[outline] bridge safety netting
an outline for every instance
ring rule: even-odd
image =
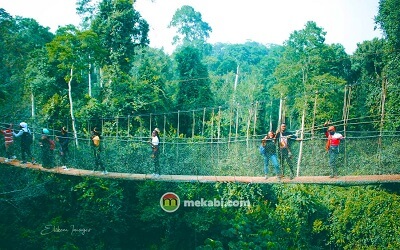
[[[258,150],[263,135],[240,137],[212,139],[198,138],[171,138],[161,135],[159,163],[161,174],[166,175],[196,175],[219,176],[263,176],[263,159]],[[339,175],[400,174],[400,132],[346,131],[346,139],[340,144],[339,163]],[[151,174],[155,172],[154,160],[151,156],[152,152],[148,137],[141,137],[103,136],[101,158],[108,172],[144,174]],[[322,133],[317,135],[305,134],[303,141],[295,141],[291,142],[292,161],[294,166],[294,171],[300,176],[314,176],[329,175],[328,155],[325,149],[326,139]],[[77,138],[78,146],[72,139],[69,147],[68,166],[73,168],[93,170],[95,162],[89,137]],[[39,164],[41,151],[37,138],[33,143],[32,152]],[[54,166],[61,166],[61,161],[57,147],[54,153]],[[17,158],[19,158],[19,142],[16,138],[15,151]],[[289,176],[289,167],[285,164],[280,166]],[[270,175],[274,173],[273,166],[269,165]],[[4,155],[3,147],[0,154]]]

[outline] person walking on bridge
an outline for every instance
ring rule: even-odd
[[[151,141],[149,142],[151,146],[152,150],[151,157],[153,161],[154,171],[153,176],[158,178],[161,173],[160,168],[159,157],[160,153],[159,148],[160,139],[159,135],[160,131],[158,128],[155,128],[152,132]]]
[[[263,156],[264,162],[264,169],[265,179],[269,178],[268,177],[269,169],[269,160],[271,160],[273,167],[274,165],[275,173],[277,178],[280,179],[281,176],[276,151],[276,142],[275,135],[273,131],[269,131],[267,135],[262,139],[262,143],[259,149],[262,156]]]
[[[39,144],[41,148],[42,154],[42,167],[45,168],[52,168],[53,166],[53,160],[54,156],[53,154],[54,146],[55,146],[54,142],[50,137],[50,132],[47,128],[43,128],[41,137],[39,141]]]
[[[14,137],[19,138],[17,137],[21,137],[21,152],[22,164],[26,164],[26,157],[28,157],[32,160],[32,164],[36,164],[31,152],[31,146],[33,142],[33,136],[26,122],[21,122],[20,125],[20,131],[17,133],[13,132]]]
[[[4,135],[5,144],[6,156],[5,162],[7,162],[11,161],[11,160],[16,157],[13,154],[14,143],[13,138],[13,124],[9,124],[7,128],[5,130],[1,130],[0,132]]]
[[[289,166],[290,172],[290,179],[293,179],[295,176],[293,163],[292,159],[293,157],[290,145],[291,145],[290,141],[297,141],[301,140],[294,134],[286,130],[286,124],[282,123],[279,129],[277,130],[275,138],[276,138],[279,144],[279,155],[280,163],[282,170],[282,176],[286,175],[285,174],[284,161]]]
[[[338,173],[338,169],[337,171],[338,166],[339,146],[341,142],[344,138],[342,134],[336,132],[336,128],[334,126],[330,126],[331,124],[329,121],[324,123],[325,131],[325,135],[327,138],[326,149],[329,155],[329,165],[331,169],[331,173],[330,178],[337,177]]]
[[[59,150],[62,166],[63,169],[68,170],[69,170],[67,166],[68,161],[69,147],[68,147],[70,139],[68,135],[68,131],[66,127],[62,127],[61,131],[60,132],[56,138],[60,146]]]
[[[93,172],[100,168],[100,169],[104,170],[102,172],[102,174],[108,174],[104,165],[101,158],[102,144],[102,139],[101,134],[96,127],[95,127],[92,132],[91,138],[91,142],[93,150],[95,161],[95,166],[93,170]]]

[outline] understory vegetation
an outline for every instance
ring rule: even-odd
[[[123,181],[91,177],[76,177],[53,174],[1,165],[0,208],[0,249],[396,249],[400,248],[398,218],[400,211],[399,184],[388,184],[372,186],[345,186],[282,184],[198,183],[177,183],[150,181]],[[184,207],[183,200],[200,200],[249,201],[251,205],[242,207],[220,207],[216,206],[198,207]],[[160,205],[160,199],[166,192],[173,192],[179,196],[181,203],[177,211],[170,213],[163,211]]]

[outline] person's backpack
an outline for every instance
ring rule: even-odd
[[[23,140],[27,145],[31,145],[33,142],[33,136],[31,132],[29,131],[27,132],[23,132],[22,138]]]

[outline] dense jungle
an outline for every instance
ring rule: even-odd
[[[177,31],[173,41],[176,48],[170,55],[161,49],[149,47],[149,25],[135,8],[134,0],[77,0],[77,12],[83,18],[80,27],[70,25],[59,27],[54,34],[33,19],[10,15],[0,5],[0,124],[2,131],[12,122],[16,131],[20,122],[26,122],[38,138],[44,127],[55,133],[65,126],[71,135],[69,162],[72,166],[89,170],[94,161],[87,142],[93,127],[101,129],[107,145],[102,154],[111,172],[151,173],[150,149],[146,146],[153,128],[160,127],[164,153],[160,154],[162,170],[169,174],[240,175],[262,175],[262,162],[257,147],[265,134],[284,122],[305,141],[302,173],[312,175],[325,174],[326,162],[321,131],[323,122],[330,121],[349,138],[342,159],[347,165],[339,171],[343,174],[400,174],[400,133],[400,84],[400,0],[381,0],[375,18],[376,28],[382,31],[383,37],[359,43],[355,52],[349,56],[341,44],[325,44],[325,29],[310,19],[301,30],[294,30],[283,44],[261,44],[252,40],[242,44],[206,43],[212,28],[193,7],[185,5],[176,11],[169,25]],[[344,185],[286,184],[166,182],[151,180],[137,181],[62,175],[37,171],[0,164],[0,249],[308,249],[400,249],[400,187],[399,183]],[[166,212],[161,199],[169,191],[179,196],[181,206],[174,212]],[[222,201],[249,201],[249,206],[221,206]],[[40,163],[37,137],[33,153]],[[19,139],[15,138],[15,155],[19,158]],[[296,154],[301,156],[301,145],[296,145]],[[185,206],[187,200],[200,206]],[[207,148],[198,145],[217,145],[224,146]],[[2,145],[0,156],[5,156],[5,149]]]

